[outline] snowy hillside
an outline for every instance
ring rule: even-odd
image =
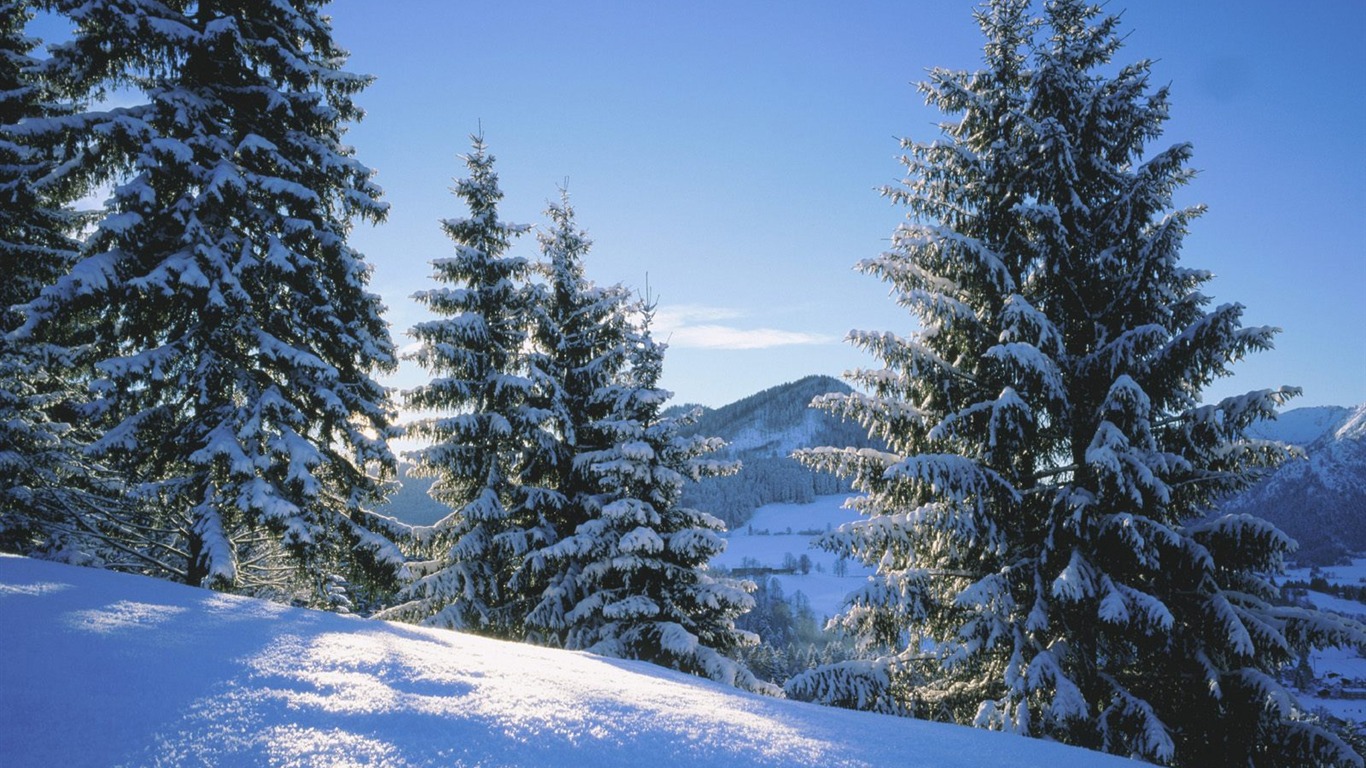
[[[702,408],[698,422],[684,430],[685,434],[719,437],[728,445],[717,457],[741,461],[743,467],[737,475],[704,479],[701,483],[685,487],[684,504],[718,516],[734,528],[746,522],[756,508],[774,502],[811,502],[819,495],[837,493],[848,487],[833,476],[815,474],[789,457],[796,449],[824,445],[869,445],[865,432],[856,425],[844,422],[825,412],[810,407],[811,400],[821,394],[851,391],[846,384],[828,376],[809,376],[793,382],[773,387],[716,409]],[[378,512],[413,524],[430,525],[450,511],[425,495],[433,480],[409,477],[407,473],[410,465],[400,465],[399,489]],[[699,407],[679,405],[668,409],[675,417]]]
[[[1355,409],[1341,406],[1322,406],[1292,409],[1281,413],[1276,420],[1259,422],[1248,430],[1249,435],[1259,438],[1279,441],[1299,446],[1307,446],[1335,431],[1350,418]]]
[[[718,409],[706,410],[688,433],[722,438],[728,445],[719,455],[743,463],[738,475],[704,479],[701,483],[688,485],[684,491],[683,504],[715,514],[733,529],[743,526],[758,507],[774,503],[809,503],[818,496],[848,491],[848,484],[831,475],[813,473],[790,457],[796,449],[827,445],[864,447],[870,445],[865,429],[809,406],[815,397],[834,392],[850,392],[848,385],[827,376],[810,376],[765,390]]]
[[[720,408],[705,411],[692,431],[697,434],[722,437],[727,442],[726,455],[744,460],[762,458],[786,458],[799,448],[821,445],[863,445],[867,434],[860,428],[810,406],[813,399],[823,394],[851,392],[849,385],[828,376],[808,376],[793,382],[769,388]]]
[[[1257,425],[1257,435],[1302,446],[1307,458],[1289,461],[1265,480],[1226,502],[1221,511],[1252,513],[1274,522],[1302,545],[1296,557],[1304,563],[1330,564],[1352,553],[1366,551],[1366,404],[1351,408],[1311,408],[1288,411],[1276,421]]]
[[[1133,766],[1131,761],[1013,736],[759,697],[648,665],[292,608],[144,578],[0,555],[0,648],[0,762],[7,766],[357,766],[920,766],[928,768]]]
[[[1301,693],[1301,700],[1310,711],[1323,710],[1338,718],[1357,725],[1358,732],[1366,732],[1366,649],[1328,648],[1315,650],[1309,657],[1310,670],[1317,679]],[[1282,580],[1283,584],[1320,584],[1335,595],[1312,587],[1302,592],[1302,600],[1314,607],[1347,616],[1362,621],[1366,621],[1366,603],[1348,597],[1353,594],[1360,595],[1366,587],[1366,558],[1356,558],[1350,564],[1329,568],[1302,568],[1289,570]]]
[[[811,563],[809,572],[782,572],[773,574],[788,596],[800,590],[809,600],[816,617],[831,617],[842,609],[845,597],[864,582],[872,570],[855,561],[846,561],[841,576],[835,555],[812,546],[813,536],[859,518],[857,511],[844,508],[845,495],[820,496],[811,504],[772,504],[759,508],[749,522],[727,534],[727,549],[712,560],[713,564],[750,577],[766,571],[784,571],[789,560],[807,556]]]
[[[433,499],[427,492],[434,482],[434,478],[419,478],[410,476],[414,466],[408,462],[400,462],[398,469],[398,487],[388,498],[385,505],[376,510],[382,514],[395,517],[408,523],[416,525],[432,525],[450,513],[451,509]]]

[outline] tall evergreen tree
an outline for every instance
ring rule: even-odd
[[[124,475],[141,512],[119,531],[149,569],[196,585],[245,589],[276,577],[252,567],[281,546],[310,569],[307,586],[317,603],[331,602],[335,589],[323,566],[335,563],[376,586],[392,579],[402,560],[395,546],[371,529],[384,525],[366,509],[381,497],[381,478],[395,463],[386,443],[392,410],[373,373],[395,365],[379,298],[368,291],[369,267],[346,242],[353,216],[378,222],[387,211],[368,170],[341,141],[347,123],[362,116],[352,99],[370,80],[341,70],[345,58],[315,0],[211,3],[186,0],[60,0],[53,4],[77,24],[74,40],[54,49],[49,72],[73,97],[99,96],[112,86],[131,87],[146,95],[146,103],[87,115],[94,146],[84,155],[116,184],[106,211],[72,271],[28,306],[24,334],[43,335],[65,315],[98,312],[92,333],[96,375],[88,416],[102,431],[92,450]]]
[[[25,25],[33,16],[30,2],[0,2],[0,202],[0,347],[0,549],[82,560],[93,554],[76,510],[87,513],[113,505],[102,469],[85,458],[71,420],[71,404],[79,398],[77,363],[67,348],[74,340],[68,336],[59,344],[8,335],[24,322],[20,308],[72,267],[80,244],[72,237],[83,222],[67,205],[84,190],[80,175],[68,172],[75,134],[67,121],[74,109],[57,101],[42,79],[42,62],[33,56],[38,41],[25,35]],[[63,318],[63,328],[78,327],[77,318]]]
[[[32,55],[39,42],[25,35],[25,26],[34,16],[28,2],[0,2],[0,191],[5,204],[0,210],[0,253],[4,259],[6,278],[0,286],[0,316],[5,330],[12,330],[20,323],[15,307],[30,300],[70,268],[79,245],[71,236],[79,221],[64,205],[69,201],[56,168],[62,160],[61,146],[53,146],[55,131],[37,131],[32,123],[53,120],[71,109],[56,103],[41,79],[41,62]]]
[[[582,496],[586,521],[544,553],[549,561],[575,574],[574,589],[550,596],[566,603],[568,610],[550,612],[550,626],[562,633],[565,646],[610,656],[645,660],[756,691],[774,691],[736,660],[739,650],[757,642],[755,635],[735,628],[735,619],[753,606],[749,585],[712,576],[706,568],[709,560],[724,549],[724,523],[709,514],[679,506],[683,483],[734,470],[733,464],[705,457],[720,447],[720,439],[678,434],[687,420],[661,414],[670,394],[658,387],[664,348],[649,335],[650,309],[646,309],[644,330],[635,334],[630,349],[630,373],[599,392],[598,399],[611,403],[611,409],[595,426],[613,437],[609,447],[579,454],[575,462],[594,480],[598,492]]]
[[[544,457],[548,472],[543,480],[558,490],[558,502],[550,514],[556,535],[545,543],[549,548],[589,519],[589,511],[601,493],[597,479],[581,458],[610,448],[616,436],[601,424],[612,410],[611,388],[622,381],[629,368],[632,305],[630,293],[622,285],[598,286],[586,278],[583,261],[592,243],[576,223],[566,194],[546,211],[550,226],[537,234],[543,259],[537,266],[547,280],[535,296],[537,350],[549,384],[540,391],[554,420],[554,454]],[[547,556],[547,546],[529,554],[524,581],[537,599],[528,616],[529,640],[563,646],[564,614],[582,596],[578,562]]]
[[[405,434],[430,443],[411,454],[416,461],[414,476],[436,477],[430,495],[452,508],[453,514],[416,534],[426,559],[409,565],[415,579],[404,588],[401,602],[383,616],[521,640],[534,589],[525,568],[527,554],[553,542],[556,531],[548,513],[563,506],[563,498],[547,480],[558,445],[546,390],[552,386],[531,346],[539,291],[530,284],[531,265],[526,259],[507,253],[512,240],[530,227],[500,221],[497,208],[503,194],[482,136],[474,136],[473,152],[465,158],[470,176],[457,182],[455,193],[468,205],[470,216],[442,222],[455,247],[455,255],[433,261],[436,281],[446,284],[414,295],[440,318],[415,325],[410,332],[422,345],[413,357],[434,376],[429,382],[405,394],[409,408],[441,414],[409,424]]]
[[[1296,392],[1284,387],[1202,404],[1199,393],[1249,352],[1271,348],[1275,328],[1242,328],[1240,304],[1216,306],[1199,290],[1212,275],[1178,264],[1181,241],[1200,208],[1172,209],[1172,193],[1191,178],[1186,143],[1144,155],[1168,115],[1168,89],[1149,89],[1150,64],[1111,65],[1120,44],[1116,19],[1079,0],[1052,0],[1036,18],[1027,0],[993,0],[977,14],[987,41],[983,71],[933,71],[923,89],[929,102],[958,119],[944,124],[942,142],[905,144],[908,182],[887,194],[910,209],[891,251],[860,266],[887,281],[921,324],[913,335],[855,332],[851,340],[883,361],[883,367],[850,374],[867,392],[824,398],[820,405],[857,419],[890,450],[817,449],[802,454],[807,463],[852,477],[864,519],[824,537],[823,546],[877,567],[876,577],[854,596],[839,625],[862,640],[870,659],[815,671],[788,682],[792,695],[1026,733],[1170,765],[1361,765],[1359,757],[1301,710],[1275,674],[1309,644],[1362,643],[1362,626],[1308,610],[1276,606],[1271,577],[1293,544],[1273,526],[1252,516],[1210,516],[1214,503],[1284,458],[1284,449],[1249,439],[1243,431]]]

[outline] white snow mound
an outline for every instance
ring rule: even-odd
[[[765,698],[650,665],[287,607],[150,579],[0,555],[0,761],[7,766],[642,766],[896,766],[933,768],[1134,766],[1131,761],[1021,737]]]

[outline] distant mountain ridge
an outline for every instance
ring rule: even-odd
[[[1355,407],[1324,407],[1297,409],[1285,412],[1277,420],[1260,423],[1248,432],[1254,437],[1277,440],[1301,447],[1307,457],[1288,461],[1264,479],[1221,505],[1220,512],[1255,514],[1274,523],[1301,545],[1295,557],[1302,565],[1328,565],[1343,562],[1350,553],[1366,552],[1366,403]]]
[[[1259,422],[1253,425],[1248,431],[1250,437],[1274,440],[1305,448],[1338,429],[1351,419],[1353,414],[1361,409],[1341,406],[1317,406],[1289,410],[1279,414],[1277,419]]]
[[[862,427],[810,406],[813,399],[824,394],[852,392],[850,386],[830,376],[814,375],[766,389],[718,409],[704,409],[697,422],[688,428],[686,433],[719,437],[728,442],[720,457],[739,460],[744,466],[737,475],[709,479],[685,487],[683,503],[721,517],[733,529],[744,524],[758,507],[772,503],[810,503],[816,496],[849,491],[847,482],[831,475],[812,472],[790,457],[797,449],[820,446],[845,446],[868,447],[874,445]]]
[[[872,445],[862,428],[810,407],[813,398],[827,393],[852,391],[845,383],[828,376],[810,376],[770,388],[717,409],[691,405],[673,405],[664,413],[675,416],[701,409],[697,421],[683,430],[685,434],[721,437],[728,445],[716,457],[739,460],[744,467],[737,475],[704,479],[701,483],[685,485],[683,503],[720,517],[732,528],[744,523],[761,505],[778,502],[798,503],[811,502],[816,496],[847,491],[848,485],[834,476],[813,473],[789,457],[798,448],[826,445]],[[400,487],[378,511],[413,524],[430,525],[451,511],[426,495],[432,479],[410,477],[411,465],[402,462],[399,469]]]
[[[1291,460],[1248,489],[1224,501],[1218,513],[1252,513],[1273,522],[1300,544],[1296,559],[1303,564],[1329,565],[1344,562],[1350,554],[1366,552],[1366,403],[1355,407],[1323,406],[1292,409],[1248,429],[1249,437],[1287,443],[1303,449],[1306,458]],[[827,376],[813,376],[768,389],[718,409],[705,409],[691,432],[721,437],[729,443],[724,455],[741,460],[746,466],[738,476],[708,480],[685,491],[685,502],[722,517],[733,528],[743,525],[757,507],[774,502],[803,503],[821,494],[845,492],[848,486],[834,477],[817,475],[788,458],[796,449],[822,445],[863,447],[872,445],[862,428],[808,406],[813,398],[824,393],[853,391],[845,383]]]
[[[824,394],[853,392],[847,384],[830,376],[814,375],[769,388],[720,408],[703,410],[703,414],[686,432],[720,437],[728,443],[724,454],[733,458],[787,458],[796,449],[821,445],[859,445],[868,443],[866,433],[862,428],[823,411],[809,407],[812,400]]]
[[[848,492],[848,484],[836,477],[812,472],[789,457],[797,449],[824,445],[874,447],[862,428],[809,405],[819,394],[852,392],[846,384],[830,376],[811,376],[776,386],[716,409],[682,404],[668,410],[675,415],[701,408],[700,416],[686,433],[720,437],[728,443],[719,457],[739,460],[744,466],[738,474],[685,485],[683,503],[722,518],[733,529],[743,525],[758,507],[771,503],[808,503],[820,495]],[[1219,513],[1251,513],[1271,521],[1301,544],[1295,558],[1302,564],[1328,565],[1344,561],[1349,554],[1366,552],[1366,406],[1326,406],[1292,409],[1248,429],[1251,437],[1288,443],[1303,448],[1307,458],[1292,460],[1244,492],[1231,497],[1220,506]],[[400,468],[401,487],[379,511],[414,524],[432,524],[451,511],[426,495],[431,479],[410,478],[407,465]]]
[[[428,492],[434,482],[434,478],[418,478],[411,475],[414,465],[406,461],[400,461],[398,468],[398,487],[388,498],[385,505],[377,510],[381,514],[392,516],[412,525],[431,525],[450,514],[452,510],[444,504],[433,499]]]

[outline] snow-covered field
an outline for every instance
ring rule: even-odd
[[[896,766],[933,768],[1134,766],[1131,761],[1014,736],[760,697],[649,665],[294,608],[139,577],[0,555],[0,764],[7,766],[527,766]]]
[[[1329,648],[1316,651],[1310,655],[1311,666],[1320,679],[1329,684],[1344,684],[1350,688],[1363,689],[1362,683],[1366,683],[1366,660],[1353,648]],[[1300,698],[1304,706],[1315,711],[1322,709],[1335,717],[1351,722],[1366,724],[1366,699],[1333,697],[1301,694]]]
[[[864,582],[871,570],[854,561],[847,561],[847,573],[844,577],[834,576],[836,559],[832,553],[811,546],[812,531],[823,532],[858,518],[858,513],[842,507],[847,495],[821,496],[811,504],[769,504],[758,509],[750,523],[728,534],[726,551],[712,560],[713,564],[733,569],[757,562],[761,567],[780,568],[788,556],[799,558],[804,554],[810,558],[813,566],[808,574],[775,574],[786,596],[801,590],[809,600],[817,618],[831,616],[839,611],[846,595]]]
[[[1310,654],[1310,664],[1317,678],[1331,686],[1341,686],[1359,695],[1366,695],[1366,660],[1358,650],[1349,648],[1330,648],[1318,650]],[[1316,695],[1302,695],[1301,699],[1309,709],[1322,709],[1345,720],[1366,724],[1366,698],[1345,698]],[[1314,607],[1366,621],[1366,604],[1310,589],[1305,596]],[[1317,574],[1330,584],[1357,587],[1366,586],[1366,558],[1357,558],[1349,565],[1322,568]],[[1315,574],[1311,568],[1298,568],[1287,571],[1285,580],[1309,583]]]
[[[1332,566],[1319,569],[1319,574],[1330,583],[1348,586],[1366,586],[1366,558],[1355,558],[1350,565]],[[1284,578],[1291,580],[1309,582],[1315,573],[1312,567],[1288,569]]]

